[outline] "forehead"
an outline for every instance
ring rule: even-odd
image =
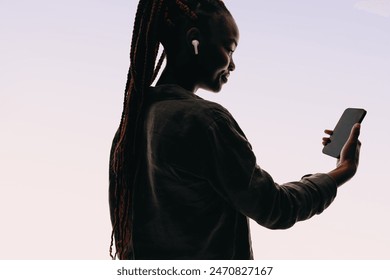
[[[210,39],[216,43],[221,42],[233,42],[237,45],[239,38],[239,30],[237,26],[235,21],[231,15],[227,15],[223,14],[224,15],[217,15],[213,17],[210,21],[209,25],[210,33]]]

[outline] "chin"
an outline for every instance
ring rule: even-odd
[[[219,93],[222,89],[222,87],[220,86],[218,87],[203,87],[203,89],[214,93]]]
[[[206,84],[201,87],[202,88],[205,90],[210,91],[215,93],[219,93],[222,89],[224,83],[220,80],[222,79],[218,79],[218,80],[213,82],[213,83]]]
[[[222,90],[222,86],[221,86],[217,89],[213,90],[214,93],[218,93]]]

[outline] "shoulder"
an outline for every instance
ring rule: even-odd
[[[149,110],[149,116],[151,115],[165,118],[167,120],[173,120],[171,119],[195,122],[207,127],[215,125],[216,123],[225,121],[236,123],[233,117],[227,109],[218,103],[203,99],[195,94],[175,85],[163,85],[157,87],[151,88],[148,94],[147,100],[150,105]]]
[[[211,101],[205,100],[199,100],[194,104],[195,106],[196,111],[200,118],[202,118],[205,123],[210,129],[220,124],[221,123],[231,123],[236,125],[236,122],[234,118],[231,114],[226,108],[219,104]]]

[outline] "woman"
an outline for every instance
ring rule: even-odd
[[[117,254],[120,259],[253,259],[248,223],[248,217],[267,228],[278,229],[291,227],[296,221],[307,219],[322,212],[333,200],[336,195],[337,187],[349,180],[356,172],[360,144],[358,140],[359,126],[354,127],[336,168],[328,173],[306,176],[299,181],[281,185],[275,184],[270,175],[259,167],[251,147],[244,134],[228,111],[218,104],[201,99],[194,94],[200,87],[218,93],[234,69],[233,54],[239,40],[239,31],[233,18],[222,1],[214,0],[140,0],[134,26],[130,57],[131,62],[125,94],[121,123],[112,145],[110,164],[110,210],[113,227],[110,254],[114,259]],[[155,87],[151,87],[166,53],[167,64]],[[164,54],[155,68],[157,54],[160,42],[164,48]],[[112,246],[115,237],[116,255],[112,254]],[[323,138],[323,144],[329,143],[329,138]]]

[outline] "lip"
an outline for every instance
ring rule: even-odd
[[[228,77],[229,79],[230,73],[228,72],[226,73],[221,75],[221,78],[222,82],[227,83],[228,81]]]

